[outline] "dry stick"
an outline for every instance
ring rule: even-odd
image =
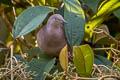
[[[65,75],[72,79],[79,80],[98,80],[98,78],[90,78],[80,77],[76,76],[78,77],[70,75],[68,72],[65,72]]]
[[[15,8],[14,6],[12,7],[15,19],[17,19]],[[14,5],[14,1],[12,0],[11,0],[11,4],[12,2]]]
[[[119,53],[120,53],[120,51],[116,49],[112,48],[108,48],[110,47],[106,48],[93,48],[93,50],[113,50]]]
[[[23,74],[25,80],[27,79],[27,78],[22,69],[20,65],[19,65],[17,60],[16,57],[13,56],[13,58],[18,66],[19,70],[20,68],[21,74]]]
[[[36,6],[31,2],[33,1],[26,0],[32,7]]]
[[[13,80],[13,65],[12,67],[13,63],[13,59],[12,61],[13,53],[13,45],[11,45],[11,80]]]
[[[96,65],[99,67],[103,67],[110,71],[110,70],[107,66],[103,65]]]
[[[13,58],[18,66],[19,70],[20,68],[21,73],[24,77],[25,80],[27,79],[26,75],[25,75],[23,70],[20,65],[19,65],[17,60],[16,57],[13,56]]]
[[[101,77],[97,80],[103,80],[105,78],[114,78],[118,80],[120,80],[120,77],[113,75],[106,75]]]
[[[98,67],[96,64],[92,65],[96,68],[96,71],[97,69],[99,73],[102,74],[102,72]]]

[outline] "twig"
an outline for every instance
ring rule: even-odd
[[[26,39],[20,38],[16,39],[21,43],[28,48],[33,48],[35,46],[33,45],[25,40]]]
[[[116,49],[112,48],[93,48],[93,50],[113,50],[119,53],[120,53],[120,51]]]
[[[103,67],[110,71],[111,71],[107,66],[103,65],[96,65],[99,67]]]
[[[109,39],[113,40],[117,45],[120,44],[120,42],[110,35],[108,34],[110,33],[108,33],[102,29],[97,29],[99,28],[95,29],[97,31],[91,31],[94,33],[98,34],[102,33],[106,35],[108,38],[109,36]]]
[[[31,2],[33,1],[26,0],[32,7],[36,6]]]
[[[13,80],[13,59],[12,61],[13,53],[13,45],[11,45],[11,80]]]
[[[98,70],[101,75],[102,73],[102,72],[95,63],[93,66]],[[94,70],[94,72],[95,72],[95,71]]]
[[[105,78],[117,78],[115,79],[120,80],[120,77],[113,75],[106,75],[101,77],[97,80],[103,80]]]
[[[12,7],[15,19],[17,19],[15,8],[14,6]],[[10,1],[14,4],[13,0]]]
[[[80,77],[76,76],[78,77],[70,75],[68,72],[65,72],[65,75],[72,79],[79,80],[98,80],[98,78],[90,78]]]

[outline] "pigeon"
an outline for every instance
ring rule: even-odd
[[[44,51],[44,53],[49,55],[51,56],[55,56],[55,57],[59,56],[59,54],[62,48],[65,48],[63,47],[67,44],[66,39],[64,28],[64,23],[67,23],[64,19],[60,14],[55,14],[51,16],[50,17],[47,22],[45,26],[44,26],[38,31],[37,36],[37,40],[38,46],[43,53]]]

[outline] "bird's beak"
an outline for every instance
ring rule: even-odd
[[[64,24],[65,24],[69,23],[65,20],[63,20]]]

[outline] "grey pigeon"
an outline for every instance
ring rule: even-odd
[[[51,56],[58,56],[61,50],[66,44],[66,39],[64,30],[64,26],[63,23],[66,22],[60,14],[55,14],[51,16],[48,20],[47,24],[40,29],[37,34],[37,42],[40,49],[42,51],[47,54]]]

